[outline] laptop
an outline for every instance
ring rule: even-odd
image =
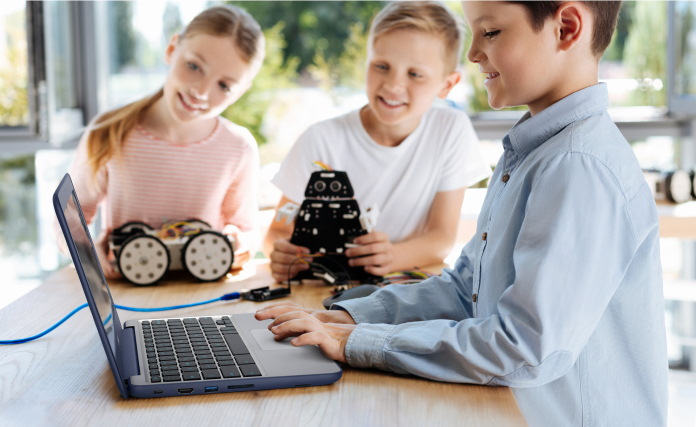
[[[239,391],[328,385],[340,379],[343,371],[334,361],[328,359],[314,346],[293,347],[288,341],[276,342],[267,327],[269,321],[257,321],[252,313],[180,318],[153,318],[126,321],[122,326],[107,283],[104,276],[70,176],[66,173],[53,196],[54,208],[84,292],[118,389],[123,397],[155,397],[209,394]]]

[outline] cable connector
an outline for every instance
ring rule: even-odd
[[[313,276],[322,280],[326,282],[331,285],[333,285],[336,281],[336,277],[335,277],[327,272],[323,272],[315,271],[314,273],[313,271]]]

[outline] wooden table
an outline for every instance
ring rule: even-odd
[[[146,399],[121,399],[90,315],[86,308],[48,335],[34,342],[11,346],[0,346],[0,426],[65,426],[100,425],[155,426],[159,425],[194,426],[222,425],[247,426],[484,426],[524,425],[524,421],[510,388],[445,383],[375,371],[344,367],[343,377],[331,386]],[[71,265],[57,272],[41,286],[0,311],[0,338],[9,339],[31,336],[51,325],[86,300]],[[124,282],[113,282],[110,286],[113,297],[118,304],[141,307],[165,306],[211,299],[228,292],[274,284],[264,261],[252,261],[246,269],[225,281],[210,283],[192,283],[182,279],[170,280],[153,287],[135,287]],[[174,311],[150,314],[119,311],[122,321],[133,318],[180,317],[256,311],[262,304],[240,301],[214,304]],[[321,307],[321,300],[329,295],[330,288],[320,283],[293,285],[292,300],[306,306]]]

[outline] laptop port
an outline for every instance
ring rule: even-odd
[[[231,385],[226,388],[230,389],[238,389],[249,388],[253,387],[253,384],[243,384],[239,385]]]
[[[189,394],[193,392],[193,388],[182,388],[177,391],[181,394]]]
[[[218,387],[216,386],[208,386],[206,387],[205,388],[205,392],[208,393],[212,392],[216,392],[218,391]]]
[[[155,389],[154,394],[163,394],[163,390],[156,390]]]

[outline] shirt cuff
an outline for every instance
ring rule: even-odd
[[[350,366],[360,368],[375,368],[389,371],[384,353],[386,341],[396,326],[397,325],[379,324],[359,324],[351,333],[346,344],[345,351],[346,360]]]
[[[348,312],[354,320],[356,324],[367,323],[371,323],[375,324],[382,323],[390,323],[384,306],[376,294],[380,292],[376,292],[376,293],[367,297],[353,299],[332,304],[330,309],[340,309]]]

